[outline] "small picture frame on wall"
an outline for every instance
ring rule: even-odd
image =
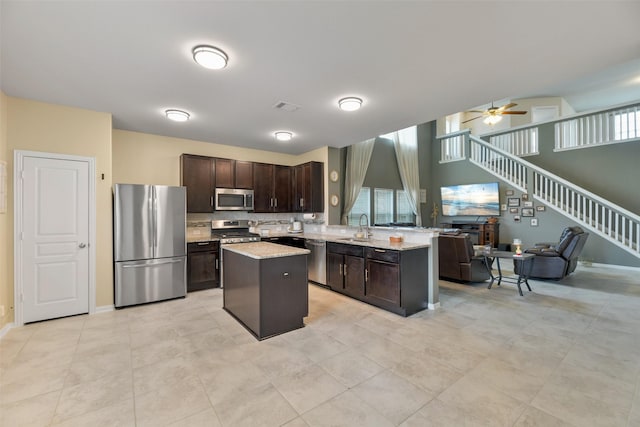
[[[519,223],[521,221],[521,217],[518,215],[516,215],[513,217],[514,221],[514,222]]]
[[[511,207],[513,208],[509,208],[509,213],[513,214],[517,214],[519,213],[519,209],[516,207]]]
[[[531,208],[522,208],[521,213],[522,217],[533,217],[534,215],[534,210]]]
[[[530,225],[533,227],[537,227],[538,225],[538,219],[536,218],[531,218],[530,221]]]
[[[515,194],[514,191],[514,190],[509,189],[505,191],[505,195],[508,196],[513,196]]]
[[[500,210],[502,211],[506,211],[507,209],[507,205],[505,204],[501,204],[500,206]]]
[[[520,199],[516,197],[517,198],[509,198],[507,199],[509,208],[510,207],[519,207],[520,205]]]
[[[544,212],[546,209],[547,208],[543,205],[538,205],[540,206],[536,206],[536,211],[540,212]]]
[[[527,208],[532,208],[533,206],[533,202],[531,201],[525,201],[523,204],[524,207]]]
[[[523,193],[521,197],[523,201],[528,201],[529,199],[529,195],[527,193]]]

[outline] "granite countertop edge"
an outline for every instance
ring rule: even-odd
[[[287,236],[308,239],[323,240],[329,242],[384,249],[395,250],[410,250],[422,248],[427,248],[431,246],[428,242],[410,242],[404,241],[400,243],[392,243],[387,240],[379,239],[372,239],[365,241],[350,240],[351,238],[347,235],[336,235],[317,233],[290,233],[286,232],[273,232],[266,236],[261,236],[264,240],[273,237],[283,237]],[[187,243],[199,243],[219,241],[219,238],[205,237],[197,237],[195,238],[187,238]]]
[[[264,259],[275,258],[299,255],[305,255],[311,252],[307,249],[299,248],[272,243],[266,242],[249,242],[247,243],[241,243],[224,245],[223,249],[233,252],[255,259]]]

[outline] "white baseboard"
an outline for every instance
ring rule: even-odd
[[[11,323],[7,323],[1,330],[0,328],[0,339],[9,332],[9,330],[13,328],[15,324]]]
[[[430,310],[434,310],[440,308],[440,302],[438,302],[434,304],[430,303],[428,303],[428,307],[426,307]]]
[[[582,261],[579,261],[579,265],[586,268],[593,267],[609,268],[622,270],[635,271],[640,272],[640,267],[627,266],[621,265],[610,264],[598,263],[594,263]]]
[[[113,305],[107,305],[105,306],[100,306],[96,307],[94,314],[103,313],[113,311],[115,310],[115,306]]]

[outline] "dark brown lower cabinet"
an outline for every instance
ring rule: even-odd
[[[327,283],[332,290],[342,293],[387,310],[405,316],[411,315],[428,307],[428,269],[427,264],[428,248],[420,248],[402,251],[327,242]]]
[[[364,298],[364,268],[363,247],[359,246],[331,243],[327,243],[327,283],[332,290],[360,299]]]
[[[195,242],[187,244],[187,292],[195,291],[219,287],[220,283],[219,246],[219,242]]]

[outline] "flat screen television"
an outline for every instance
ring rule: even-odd
[[[498,181],[492,183],[472,184],[448,186],[441,187],[442,216],[500,216],[499,191]]]

